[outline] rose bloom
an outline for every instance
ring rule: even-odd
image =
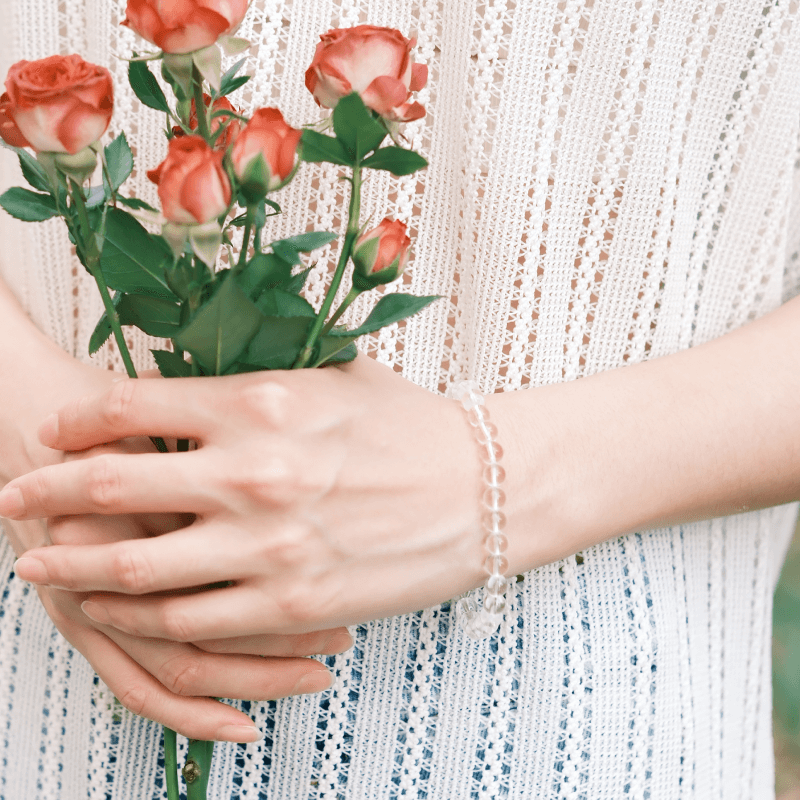
[[[302,134],[300,130],[293,128],[286,123],[281,112],[274,108],[263,108],[257,110],[250,121],[240,133],[234,145],[231,156],[237,178],[245,185],[259,184],[253,188],[265,192],[277,190],[289,178],[295,167],[297,160],[297,153]],[[269,174],[261,174],[262,170],[257,162],[260,154]]]
[[[188,53],[210,46],[222,36],[230,33],[240,25],[247,11],[249,0],[128,0],[124,24],[166,53]]]
[[[147,177],[158,185],[158,192],[164,217],[172,223],[183,225],[198,225],[211,221],[226,211],[231,200],[231,188],[229,180],[222,166],[223,153],[211,149],[201,136],[186,136],[170,140],[167,158],[154,170],[148,171]]]
[[[21,61],[10,67],[5,84],[7,91],[0,98],[0,136],[11,146],[29,146],[37,151],[74,154],[97,141],[106,131],[113,112],[113,88],[111,76],[108,70],[85,61],[77,55],[65,56],[53,56],[37,61]]]
[[[390,121],[406,122],[424,117],[426,109],[420,104],[409,100],[411,93],[423,89],[427,82],[428,71],[426,66],[414,63],[410,53],[417,40],[405,38],[399,31],[390,28],[363,25],[352,28],[332,30],[320,37],[312,64],[306,72],[305,83],[319,105],[328,108],[335,108],[341,98],[357,91],[367,107]]]
[[[242,127],[238,119],[233,118],[226,127],[225,133],[216,140],[215,149],[226,150],[236,139]],[[205,94],[203,96],[208,115],[214,111],[227,110],[235,113],[239,113],[226,97],[217,98],[209,112],[208,108],[211,101],[211,95]],[[213,136],[227,120],[226,116],[220,115],[210,120],[210,130]],[[195,101],[192,98],[189,126],[193,131],[198,131],[198,121]],[[173,126],[172,131],[175,136],[182,136],[186,135],[180,126]]]
[[[402,222],[385,217],[378,226],[362,235],[355,243],[352,257],[356,270],[366,278],[381,278],[380,283],[387,283],[396,279],[402,274],[408,261],[411,241],[406,232],[408,227]]]

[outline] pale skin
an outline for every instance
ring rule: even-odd
[[[109,543],[31,547],[17,564],[18,575],[39,585],[75,592],[101,631],[187,644],[269,634],[299,634],[417,610],[449,599],[482,583],[483,546],[479,523],[482,484],[479,451],[460,405],[416,386],[366,357],[350,365],[311,372],[256,374],[215,379],[122,381],[72,400],[41,424],[39,439],[53,451],[83,451],[130,437],[157,435],[194,439],[199,449],[185,454],[100,454],[49,465],[12,480],[0,495],[0,514],[16,521],[91,514],[99,519],[145,513],[197,515],[192,525],[160,535]],[[492,396],[486,401],[505,451],[509,575],[530,570],[627,532],[786,503],[800,494],[800,298],[720,339],[678,354],[569,383]],[[186,594],[178,590],[231,580],[234,585]]]

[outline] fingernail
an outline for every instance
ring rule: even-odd
[[[0,493],[0,516],[13,519],[23,515],[25,512],[25,502],[22,493],[18,488],[11,486],[6,486]]]
[[[38,435],[40,441],[44,446],[52,447],[56,444],[58,436],[59,426],[58,414],[52,414],[46,418],[39,428]]]
[[[329,655],[341,653],[351,648],[354,643],[353,637],[347,632],[337,632],[330,637],[325,644],[321,655]]]
[[[300,679],[294,689],[293,694],[300,694],[320,692],[331,687],[333,680],[333,676],[326,669],[321,670],[317,670],[306,675]]]
[[[106,609],[100,604],[90,601],[84,601],[81,606],[83,613],[91,619],[101,624],[108,624],[110,621],[110,616]]]
[[[28,557],[22,557],[14,563],[14,571],[17,576],[26,581],[37,584],[48,584],[48,574],[45,565],[40,561],[34,558]]]
[[[264,738],[262,733],[254,726],[240,725],[227,725],[220,728],[217,732],[218,739],[228,741],[240,743],[250,743],[259,741]]]

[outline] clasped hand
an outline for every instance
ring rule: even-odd
[[[197,449],[180,453],[101,454],[43,468],[11,482],[0,495],[0,515],[19,520],[73,515],[192,514],[191,525],[156,536],[103,544],[57,545],[28,551],[16,566],[19,576],[34,583],[89,594],[81,609],[94,620],[124,635],[179,642],[205,642],[264,635],[311,632],[416,610],[445,600],[481,583],[482,542],[477,523],[480,469],[471,432],[457,404],[425,391],[364,356],[352,364],[324,370],[252,374],[209,379],[119,381],[103,392],[68,405],[43,425],[39,437],[48,447],[77,452],[130,437],[156,435],[194,440]]]

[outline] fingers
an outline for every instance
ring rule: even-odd
[[[323,691],[331,686],[331,675],[320,663],[309,658],[289,657],[264,658],[256,655],[208,653],[190,644],[177,643],[156,639],[142,639],[130,636],[110,628],[104,628],[103,632],[174,695],[185,697],[199,696],[262,701],[300,694]]]
[[[216,532],[199,523],[190,527],[152,538],[96,545],[54,546],[29,551],[15,563],[15,571],[23,580],[74,591],[105,591],[139,595],[205,585],[231,580],[249,572],[252,567],[252,556],[242,548],[234,547]]]
[[[206,458],[199,452],[177,454],[142,454],[131,456],[111,454],[49,466],[23,476],[7,484],[0,494],[0,515],[13,519],[28,519],[83,514],[123,514],[145,512],[164,512],[203,513],[219,507],[210,491],[211,476],[205,474]]]
[[[231,413],[231,399],[251,385],[257,385],[261,411],[269,411],[270,406],[279,406],[286,391],[262,374],[257,379],[250,376],[234,376],[213,379],[131,380],[118,381],[103,393],[83,398],[69,404],[43,423],[39,432],[40,441],[48,447],[69,451],[84,450],[97,445],[133,436],[159,436],[190,439],[200,442],[208,441],[219,422]]]
[[[345,627],[336,629],[302,634],[274,634],[236,637],[192,642],[194,646],[210,653],[239,653],[255,655],[280,657],[322,655],[332,655],[346,651],[353,646],[353,638]]]
[[[276,603],[255,587],[237,586],[218,589],[210,589],[189,595],[173,596],[151,596],[144,598],[123,597],[118,595],[94,595],[81,605],[83,612],[101,625],[108,625],[133,636],[164,639],[176,642],[191,642],[230,637],[245,637],[254,636],[265,631],[281,633],[304,629],[302,623],[289,619]],[[313,631],[315,625],[310,620],[305,627]]]
[[[255,742],[262,736],[247,716],[235,709],[206,697],[181,697],[171,692],[106,636],[100,632],[57,614],[45,603],[52,617],[58,617],[58,627],[67,640],[84,655],[122,705],[134,713],[155,721],[193,739],[241,742]]]

